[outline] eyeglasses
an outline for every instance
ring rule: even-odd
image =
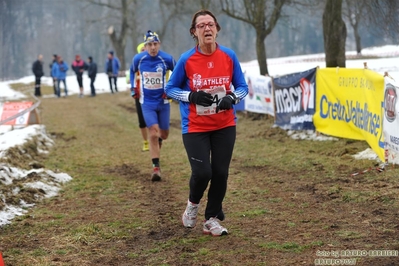
[[[206,28],[206,26],[209,26],[209,28],[213,28],[217,25],[216,24],[215,22],[210,22],[208,23],[201,23],[196,25],[196,28],[202,30]]]

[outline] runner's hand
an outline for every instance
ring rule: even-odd
[[[163,92],[162,98],[165,99],[170,100],[173,98],[168,97],[165,92],[164,94]]]
[[[195,104],[197,104],[206,107],[211,106],[213,103],[213,98],[211,94],[205,92],[200,90],[201,91],[195,92],[191,92],[189,95],[189,101]]]
[[[230,110],[232,107],[234,103],[234,99],[235,100],[233,95],[229,94],[229,95],[224,96],[219,102],[216,108],[216,113],[217,113],[221,110]]]
[[[131,88],[131,96],[135,99],[139,99],[140,97],[140,92],[138,88]]]

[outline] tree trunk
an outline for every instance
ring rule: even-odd
[[[361,37],[358,30],[358,25],[357,23],[353,25],[354,35],[355,36],[356,50],[357,54],[360,55],[361,53],[362,48],[361,43]]]
[[[120,62],[120,71],[125,72],[126,68],[125,51],[125,47],[115,46],[115,51],[118,58]]]
[[[125,47],[122,47],[119,45],[114,44],[114,48],[115,48],[116,55],[120,62],[120,71],[125,72],[126,68],[125,51]]]
[[[117,38],[116,33],[112,26],[110,26],[108,32],[111,42],[116,54],[116,57],[119,59],[120,63],[120,71],[125,71],[126,67],[125,54],[125,45],[121,42],[120,38]]]
[[[120,71],[125,73],[126,67],[125,50],[126,46],[128,31],[129,26],[128,25],[128,16],[129,12],[128,8],[128,4],[127,0],[121,0],[121,27],[119,35],[119,37],[116,36],[116,34],[115,30],[113,26],[110,26],[108,32],[109,35],[117,56],[120,62]]]
[[[342,0],[327,0],[327,1],[323,15],[323,28],[324,46],[326,57],[326,67],[345,67],[345,44],[347,33],[345,24],[342,18]]]
[[[264,42],[266,37],[262,32],[257,31],[256,34],[256,46],[257,58],[261,75],[267,75],[269,74],[267,64],[267,60],[265,44]]]

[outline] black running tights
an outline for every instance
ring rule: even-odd
[[[227,183],[230,163],[232,156],[236,135],[236,127],[234,126],[213,131],[197,133],[191,133],[183,134],[183,141],[191,167],[192,172],[189,184],[190,189],[189,200],[193,203],[199,203],[210,182],[207,205],[205,211],[205,219],[216,217],[222,210],[222,204],[227,188]]]

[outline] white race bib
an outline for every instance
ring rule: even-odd
[[[215,86],[210,89],[206,89],[202,90],[204,91],[211,94],[213,98],[213,103],[211,106],[207,107],[202,106],[200,105],[196,105],[197,114],[200,115],[212,115],[216,113],[216,108],[219,101],[225,96],[226,96],[226,91],[225,86]],[[221,110],[220,112],[223,111],[225,110]]]
[[[142,73],[143,77],[143,84],[145,89],[162,89],[163,87],[163,73],[161,72],[144,72]]]

